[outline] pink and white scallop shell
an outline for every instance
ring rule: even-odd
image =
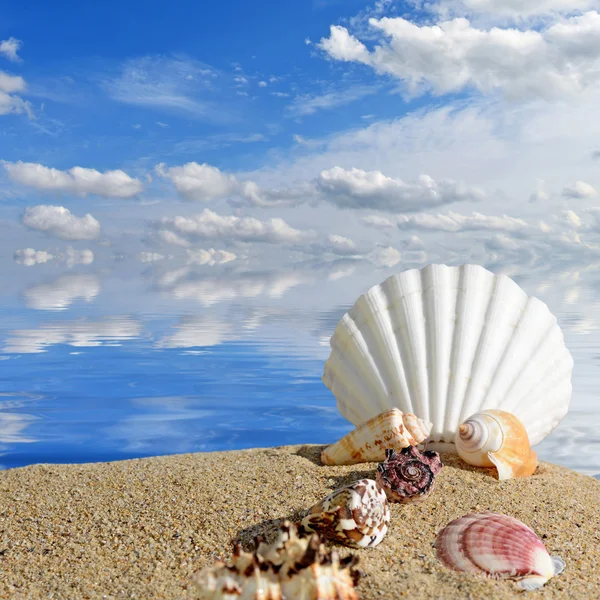
[[[485,512],[468,514],[451,522],[439,532],[434,545],[438,559],[447,567],[458,571],[484,574],[490,577],[515,579],[523,590],[532,590],[540,588],[552,577],[560,573],[565,567],[564,561],[556,556],[550,556],[543,543],[533,530],[519,520],[506,515]]]

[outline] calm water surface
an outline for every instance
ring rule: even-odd
[[[329,351],[328,340],[341,316],[365,290],[394,273],[416,265],[397,266],[393,269],[372,269],[348,261],[331,265],[304,265],[294,270],[253,272],[215,267],[193,270],[162,265],[142,270],[136,262],[126,262],[107,268],[59,271],[48,265],[12,266],[2,293],[0,337],[0,463],[4,469],[38,463],[80,463],[179,453],[334,441],[353,427],[336,410],[334,397],[320,380]],[[600,305],[596,300],[600,286],[600,269],[515,268],[508,272],[527,292],[544,300],[558,317],[574,361],[572,409],[556,430],[536,448],[541,458],[597,477],[600,473],[600,403],[597,398],[600,356]]]

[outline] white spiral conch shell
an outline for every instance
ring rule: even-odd
[[[412,414],[403,414],[400,410],[393,408],[374,417],[322,451],[321,456],[322,463],[326,465],[349,465],[367,462],[383,462],[386,457],[386,449],[400,450],[406,447],[419,445],[427,438],[431,429],[431,423],[427,423]]]
[[[321,501],[312,507],[302,521],[302,526],[308,531],[316,531],[324,537],[354,548],[376,547],[383,539],[387,532],[390,519],[390,512],[386,494],[374,480],[362,479],[334,491]]]
[[[455,439],[456,448],[461,458],[466,462],[472,465],[482,467],[497,467],[499,481],[517,477],[524,477],[534,474],[538,464],[537,454],[531,450],[526,429],[520,421],[513,415],[504,411],[496,410],[488,410],[473,415],[460,426]]]
[[[438,559],[447,567],[458,571],[476,573],[499,579],[504,578],[516,579],[521,589],[532,590],[542,587],[549,579],[558,574],[564,569],[565,563],[560,557],[550,556],[542,541],[531,528],[513,517],[489,512],[468,514],[451,522],[439,532],[434,545]]]
[[[284,600],[295,598],[306,600],[358,600],[355,588],[360,573],[354,568],[358,560],[356,555],[341,559],[335,550],[327,551],[317,534],[306,537],[298,537],[296,526],[287,521],[281,525],[278,538],[271,544],[257,543],[257,549],[252,553],[242,551],[239,546],[235,546],[233,556],[228,563],[221,561],[196,573],[191,581],[200,589],[200,600]]]

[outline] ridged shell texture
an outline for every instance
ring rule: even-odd
[[[335,395],[340,412],[356,426],[393,407],[432,423],[431,441],[451,444],[447,447],[428,444],[427,448],[452,450],[457,427],[474,413],[490,408],[496,408],[515,414],[526,428],[532,446],[540,442],[566,414],[571,399],[571,377],[573,362],[556,319],[543,302],[526,294],[514,281],[503,275],[496,275],[478,265],[450,266],[435,264],[419,270],[409,270],[391,277],[362,295],[339,323],[330,341],[331,353],[325,365],[323,380]]]
[[[403,414],[400,410],[393,408],[370,419],[365,423],[322,451],[321,456],[322,463],[328,465],[349,465],[367,462],[380,462],[386,459],[386,449],[400,450],[409,446],[416,446],[426,440],[431,429],[431,423],[426,423],[412,414]]]
[[[483,574],[495,578],[508,578],[518,580],[521,588],[531,590],[541,587],[552,577],[562,571],[565,565],[564,561],[558,557],[550,556],[541,540],[531,528],[515,518],[505,515],[487,512],[468,514],[451,522],[438,533],[435,543],[437,557],[446,567],[459,571]]]

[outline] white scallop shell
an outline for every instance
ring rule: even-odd
[[[339,323],[330,341],[332,352],[325,365],[322,381],[333,391],[341,414],[357,426],[380,413],[394,407],[433,423],[428,449],[455,451],[453,442],[459,425],[474,413],[491,408],[513,413],[525,426],[532,446],[540,442],[566,414],[570,403],[573,361],[555,317],[543,302],[526,294],[513,280],[503,275],[496,275],[477,265],[449,266],[436,264],[394,275],[361,296]]]

